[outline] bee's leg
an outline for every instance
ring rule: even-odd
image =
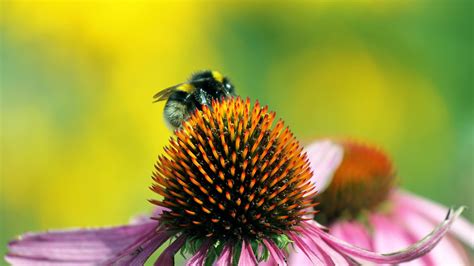
[[[209,96],[207,92],[200,88],[199,87],[195,93],[195,99],[199,104],[200,106],[198,107],[201,107],[204,105],[208,106],[210,105]],[[198,108],[200,109],[202,108]]]

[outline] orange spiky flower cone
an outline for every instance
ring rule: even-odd
[[[252,108],[249,101],[238,98],[222,104],[214,101],[211,108],[204,106],[202,111],[195,114],[183,125],[183,129],[176,132],[176,139],[172,139],[169,146],[165,149],[166,155],[160,156],[153,177],[156,183],[152,186],[152,190],[163,196],[163,200],[151,200],[154,204],[168,208],[159,218],[160,222],[171,230],[187,234],[192,232],[195,237],[223,243],[246,240],[259,242],[266,238],[276,238],[302,221],[309,208],[316,204],[311,201],[315,194],[312,185],[309,181],[312,174],[302,147],[281,120],[273,126],[275,112],[268,112],[267,107],[261,108],[258,102]]]

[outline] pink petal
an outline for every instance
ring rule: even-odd
[[[437,228],[424,238],[418,242],[402,250],[388,254],[380,254],[365,250],[351,245],[325,232],[315,225],[310,222],[304,222],[304,227],[315,236],[319,236],[330,246],[339,252],[373,262],[378,263],[399,263],[409,261],[420,257],[431,251],[442,238],[448,232],[449,228],[454,221],[462,212],[464,208],[461,207],[454,212],[450,210],[445,220]]]
[[[379,214],[372,214],[369,219],[370,219],[370,223],[373,227],[374,230],[373,235],[373,250],[378,252],[385,253],[391,252],[393,250],[402,249],[411,244],[416,243],[416,240],[413,235],[408,234],[396,221],[393,217],[389,217],[385,215]]]
[[[314,247],[313,248],[319,249],[321,253],[325,255],[325,265],[354,265],[359,264],[346,255],[340,253],[335,250],[331,247],[326,244],[320,237],[314,237],[310,238],[313,243]],[[306,230],[304,230],[306,234],[310,234],[311,233]]]
[[[9,264],[14,265],[27,265],[56,266],[82,266],[89,265],[93,264],[90,261],[84,262],[77,261],[73,262],[64,262],[56,260],[52,261],[47,259],[37,258],[38,259],[24,257],[12,255],[7,255],[6,254],[5,259]]]
[[[317,190],[320,192],[324,191],[326,187],[330,184],[334,173],[337,169],[342,161],[344,152],[342,147],[329,140],[324,140],[322,141],[318,141],[311,144],[305,148],[310,164],[311,169],[313,172],[313,176],[311,180],[316,186]]]
[[[294,251],[290,253],[289,258],[289,265],[353,265],[357,265],[357,263],[349,257],[345,255],[341,254],[328,245],[318,236],[313,235],[312,233],[303,228],[301,230],[302,234],[299,236],[299,240],[304,242],[308,251],[304,252],[299,246],[297,241],[293,241],[297,244]],[[307,256],[312,252],[318,259],[312,258],[312,255]]]
[[[279,264],[273,259],[274,258],[270,256],[266,261],[263,261],[259,262],[258,266],[279,266],[283,264]],[[286,265],[285,263],[284,265]]]
[[[154,265],[159,266],[173,266],[174,264],[174,256],[185,243],[186,241],[186,236],[184,235],[179,236],[174,242],[163,251],[157,260],[156,260]]]
[[[157,221],[152,221],[148,223],[114,227],[91,229],[83,229],[56,231],[50,231],[42,233],[28,233],[9,243],[9,251],[6,258],[10,263],[21,260],[29,261],[31,265],[37,262],[42,265],[44,261],[65,263],[70,262],[99,262],[113,256],[122,250],[133,244],[157,226]]]
[[[214,265],[217,266],[224,266],[231,265],[232,261],[232,246],[230,245],[226,245],[223,249],[221,254],[220,255],[217,259]]]
[[[276,245],[273,241],[268,241],[267,239],[263,239],[263,242],[264,244],[267,248],[276,265],[282,266],[287,265],[286,261],[285,256],[283,253]]]
[[[434,222],[438,222],[441,216],[442,218],[445,212],[446,212],[447,208],[441,205],[403,190],[396,190],[392,195],[393,201],[403,206],[417,212],[427,218]],[[472,248],[474,248],[474,226],[468,221],[464,218],[460,217],[454,223],[450,232],[456,236],[459,239],[467,244]]]
[[[314,265],[314,264],[309,258],[301,249],[296,246],[295,246],[293,250],[291,250],[291,251],[288,258],[288,265],[295,265],[293,266],[302,265]]]
[[[158,206],[153,209],[151,217],[149,214],[145,214],[137,215],[131,218],[130,220],[130,224],[134,224],[150,222],[152,217],[159,217],[163,212],[168,210],[167,208],[159,206]]]
[[[371,237],[365,226],[355,221],[345,221],[341,222],[337,222],[331,225],[330,229],[330,233],[336,237],[347,242],[359,247],[369,250],[374,250],[372,243]]]
[[[204,261],[205,263],[207,252],[208,254],[209,246],[211,245],[210,241],[205,241],[201,246],[197,253],[186,262],[186,265],[189,266],[200,266],[204,265]]]
[[[436,247],[429,253],[420,259],[429,260],[434,265],[469,265],[469,260],[465,251],[459,243],[451,237],[447,237],[442,239]],[[395,216],[400,224],[404,226],[408,232],[418,238],[423,236],[435,227],[432,221],[409,209],[401,208],[395,208],[396,215]],[[420,263],[419,259],[412,262]]]
[[[323,256],[318,249],[314,248],[313,248],[304,241],[301,237],[292,232],[287,233],[291,240],[295,243],[297,248],[302,251],[305,255],[305,257],[309,259],[311,264],[316,264],[320,265],[324,264],[322,260]],[[294,260],[299,259],[297,260],[301,260],[298,262],[302,262],[306,259],[300,256],[299,257],[295,257]],[[293,260],[291,264],[295,263]]]
[[[248,241],[244,240],[242,244],[242,247],[238,265],[241,266],[257,266],[258,264],[256,257],[252,249],[251,245]]]
[[[169,209],[161,206],[157,206],[153,209],[151,217],[160,217],[164,211],[169,211]]]
[[[131,265],[136,266],[143,265],[150,256],[166,241],[171,237],[170,233],[165,229],[163,230],[153,230],[149,232],[141,239],[139,241],[123,251],[122,251],[116,256],[104,262],[100,263],[106,265],[112,264],[115,265]]]
[[[397,250],[402,249],[412,244],[416,243],[418,239],[426,235],[424,234],[418,237],[405,230],[401,224],[399,224],[395,217],[390,217],[385,215],[377,214],[372,214],[370,217],[370,221],[372,225],[374,230],[373,235],[373,247],[372,251],[379,253],[385,253],[390,252],[393,250]],[[422,265],[431,265],[432,263],[426,255],[417,260],[422,260]],[[410,265],[413,261],[409,262]]]

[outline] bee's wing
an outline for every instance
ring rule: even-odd
[[[163,100],[167,100],[173,92],[178,91],[183,91],[188,93],[192,93],[195,89],[195,86],[192,84],[197,84],[204,81],[208,80],[208,78],[204,78],[204,79],[193,80],[192,82],[185,82],[165,89],[161,91],[160,91],[153,96],[154,102],[163,101]]]
[[[154,102],[163,101],[163,100],[167,100],[173,92],[177,90],[177,88],[187,83],[182,83],[165,89],[160,91],[153,96]]]
[[[168,99],[170,95],[171,95],[174,90],[174,87],[172,87],[160,91],[153,96],[154,102],[162,101]]]

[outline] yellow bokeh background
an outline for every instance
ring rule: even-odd
[[[171,135],[162,119],[162,103],[152,104],[152,96],[159,90],[183,81],[194,71],[207,68],[219,70],[231,78],[239,94],[267,104],[281,116],[305,144],[319,137],[349,137],[377,143],[391,154],[398,169],[402,186],[445,204],[473,206],[473,138],[472,75],[473,41],[470,2],[448,2],[354,1],[285,3],[266,1],[262,3],[219,1],[2,1],[1,6],[1,196],[0,215],[1,251],[5,253],[7,241],[22,232],[65,227],[122,224],[135,214],[148,212],[152,207],[146,200],[155,196],[148,189],[154,162]],[[473,217],[469,209],[466,216]]]

